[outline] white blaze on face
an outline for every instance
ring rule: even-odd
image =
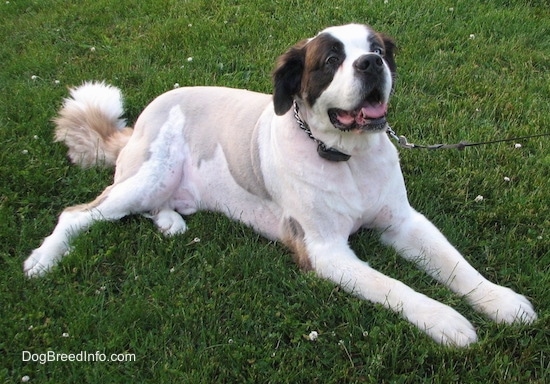
[[[320,33],[328,33],[342,42],[345,50],[346,58],[336,73],[332,82],[321,96],[324,102],[326,108],[338,108],[344,110],[351,110],[358,107],[361,102],[363,83],[364,80],[357,76],[356,70],[353,65],[360,57],[373,52],[380,48],[372,43],[376,41],[375,33],[364,25],[351,24],[341,27],[330,27]],[[392,80],[391,71],[385,62],[384,69],[386,81],[382,90],[382,97],[386,102],[389,98],[392,86]],[[385,107],[381,106],[370,106],[379,110],[364,111],[367,113],[380,114],[383,108],[382,116],[385,112]]]

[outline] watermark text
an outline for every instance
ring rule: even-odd
[[[33,353],[29,351],[22,351],[22,362],[37,362],[41,364],[44,364],[52,362],[104,362],[115,363],[136,362],[136,355],[133,353],[119,353],[107,354],[99,351],[91,352],[81,351],[77,353],[61,353],[49,350],[51,351],[40,353]]]

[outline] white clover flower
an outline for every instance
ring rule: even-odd
[[[186,244],[188,246],[192,245],[193,244],[201,242],[201,239],[197,237],[195,237],[192,241]]]
[[[31,78],[31,80],[37,80],[38,78],[38,76],[36,75],[32,75]]]
[[[174,83],[173,88],[175,89],[180,87],[180,84],[178,83]]]
[[[504,179],[505,182],[510,182],[511,179],[510,178],[505,176]]]
[[[62,337],[67,338],[69,337],[69,333],[66,333],[66,332],[62,334]]]
[[[171,273],[175,272],[175,267],[171,267],[173,268],[170,268],[169,272]]]
[[[474,38],[475,40],[475,34],[470,34],[469,37],[469,39],[473,40]]]
[[[58,80],[54,80],[54,84],[59,85],[60,83],[60,81]]]
[[[314,331],[311,331],[308,336],[308,338],[310,341],[314,341],[317,340],[318,336],[318,332]]]
[[[28,382],[30,381],[30,377],[27,375],[26,375],[21,378],[21,382]]]
[[[188,57],[187,60],[187,62],[192,62],[193,61],[193,57]]]
[[[96,47],[94,46],[93,45],[90,49],[91,52],[95,52],[96,51]]]
[[[39,138],[38,135],[34,135],[33,138],[35,140],[37,140]]]
[[[478,195],[474,200],[476,202],[480,202],[484,200],[484,197],[482,195]]]
[[[518,143],[517,142],[514,146],[514,148],[518,149],[523,147],[522,146],[522,145]]]
[[[29,152],[29,151],[25,149],[26,150],[22,150],[21,152],[23,155],[27,155]]]

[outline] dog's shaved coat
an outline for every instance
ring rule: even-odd
[[[65,209],[53,233],[25,260],[24,269],[28,276],[41,275],[55,265],[69,249],[70,239],[98,220],[116,220],[129,214],[142,214],[151,218],[165,235],[182,234],[187,228],[182,216],[201,210],[214,210],[247,224],[266,237],[281,240],[295,252],[297,263],[360,297],[398,312],[438,342],[449,345],[466,346],[477,340],[476,333],[470,322],[453,309],[413,290],[401,282],[379,273],[357,257],[348,245],[348,237],[362,227],[380,231],[382,241],[470,302],[474,308],[499,322],[533,322],[537,315],[525,297],[487,280],[468,263],[431,222],[409,205],[397,152],[380,125],[388,104],[395,74],[394,47],[392,40],[366,26],[354,24],[328,28],[313,38],[301,41],[280,57],[274,71],[274,96],[242,90],[206,87],[179,88],[161,95],[145,108],[132,130],[124,127],[120,90],[102,83],[87,83],[73,90],[57,117],[56,139],[67,143],[71,160],[84,166],[116,163],[114,182],[94,202]],[[318,156],[318,142],[349,156],[349,160],[333,162]],[[307,124],[315,141],[302,129]]]

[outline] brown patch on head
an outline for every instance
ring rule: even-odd
[[[305,234],[302,227],[295,219],[291,217],[284,221],[282,232],[283,232],[282,241],[293,253],[293,259],[300,268],[305,271],[309,271],[313,269],[309,257],[305,243]]]
[[[305,59],[305,65],[301,88],[301,94],[305,96],[310,106],[313,106],[315,102],[320,96],[323,91],[329,86],[333,79],[336,72],[345,59],[346,55],[344,46],[342,42],[330,34],[325,33],[318,36],[308,44]]]
[[[291,107],[295,95],[305,96],[308,103],[312,105],[325,89],[330,85],[336,71],[345,58],[344,46],[342,42],[328,33],[324,33],[310,40],[302,40],[279,57],[276,68],[273,74],[274,86],[273,100],[276,114],[281,115],[287,112]]]

